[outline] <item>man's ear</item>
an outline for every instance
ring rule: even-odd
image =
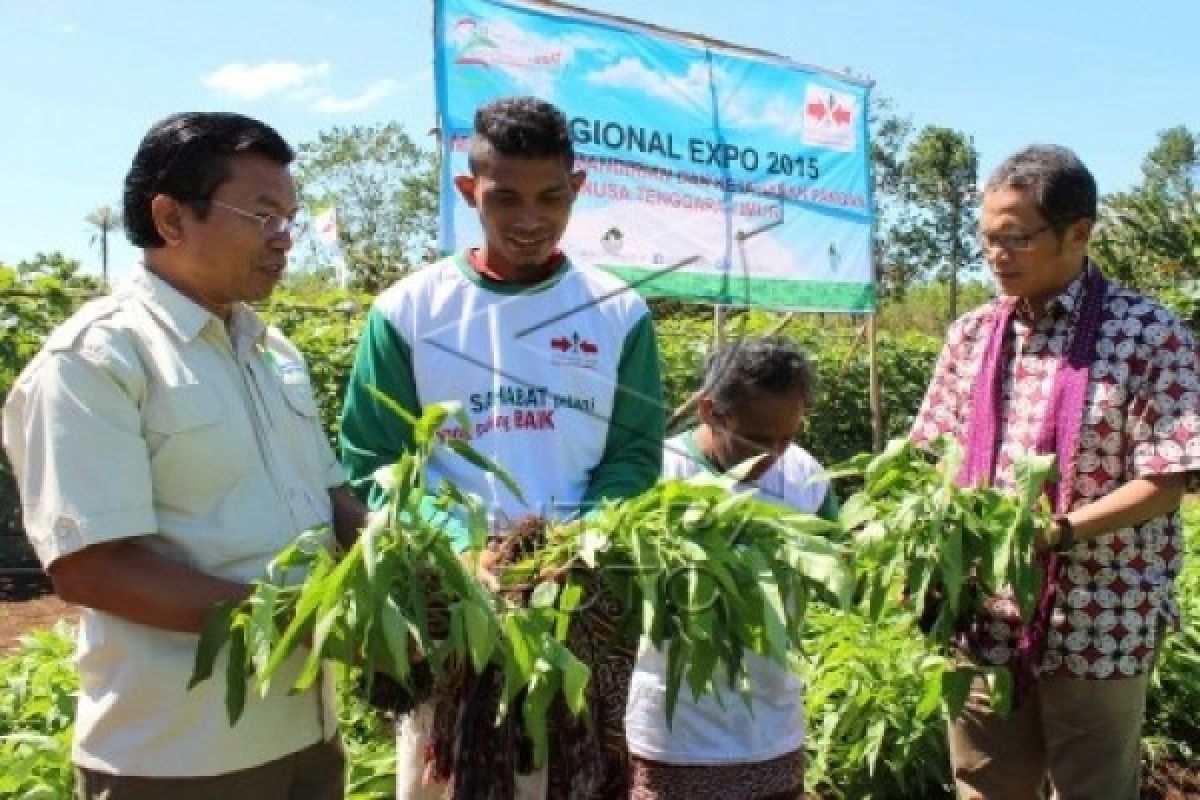
[[[458,191],[468,206],[472,208],[476,207],[475,193],[476,185],[476,178],[472,175],[456,175],[453,180],[455,186]]]
[[[711,396],[705,394],[700,397],[696,407],[697,415],[701,422],[712,427],[715,423],[715,419],[713,411],[713,404]]]
[[[156,230],[168,247],[180,244],[184,239],[183,220],[183,208],[177,200],[165,194],[157,194],[152,199],[150,205],[151,217]]]
[[[1067,237],[1070,242],[1077,247],[1086,250],[1088,246],[1094,226],[1094,221],[1090,219],[1085,218],[1076,221],[1069,226],[1067,232]]]
[[[575,170],[570,177],[570,183],[573,193],[577,194],[582,188],[586,181],[586,171],[582,170]]]

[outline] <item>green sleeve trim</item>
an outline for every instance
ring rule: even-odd
[[[828,521],[837,521],[840,509],[840,505],[832,484],[828,484],[825,495],[821,505],[817,511],[817,516]]]
[[[622,499],[636,496],[654,485],[661,473],[666,420],[658,350],[651,318],[648,311],[635,325],[625,339],[618,368],[617,383],[603,456],[591,472],[583,500],[585,510],[605,499]]]
[[[371,308],[359,340],[354,363],[346,390],[340,422],[339,447],[342,462],[352,489],[372,509],[381,507],[383,496],[373,477],[376,469],[394,463],[402,453],[414,450],[415,444],[411,425],[375,399],[367,388],[372,385],[418,417],[421,412],[412,369],[411,349],[378,308]]]

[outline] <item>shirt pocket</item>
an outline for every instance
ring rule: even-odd
[[[298,466],[306,487],[318,491],[323,496],[327,481],[329,469],[334,462],[334,457],[321,423],[320,410],[313,393],[311,384],[307,382],[280,383],[281,393],[284,399],[285,412],[283,445],[291,463]]]
[[[238,435],[218,393],[210,387],[199,384],[184,384],[161,387],[149,398],[142,412],[157,507],[187,514],[201,513],[212,503],[217,501],[236,484],[241,473],[240,465],[248,464],[251,456],[247,449],[247,437]]]

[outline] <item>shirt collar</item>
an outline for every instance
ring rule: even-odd
[[[224,325],[222,321],[211,312],[184,294],[150,270],[143,267],[131,280],[132,289],[140,298],[150,312],[182,341],[189,342],[197,338],[208,324]],[[254,311],[244,303],[234,303],[231,320],[232,339],[247,337],[252,341],[260,341],[265,334],[265,325]]]
[[[1089,259],[1085,259],[1083,269],[1057,294],[1048,301],[1039,317],[1053,318],[1073,314],[1081,301],[1084,281],[1089,270],[1096,269]],[[1036,318],[1030,311],[1026,303],[1018,301],[1016,307],[1017,316],[1028,322],[1033,322]]]

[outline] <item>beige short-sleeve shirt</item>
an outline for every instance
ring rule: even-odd
[[[212,575],[247,582],[261,577],[269,560],[301,532],[332,520],[328,489],[345,481],[322,429],[304,359],[279,331],[268,327],[246,306],[236,306],[229,326],[148,271],[143,271],[113,295],[91,302],[59,328],[16,381],[3,412],[4,443],[17,476],[26,529],[43,565],[95,543],[134,537],[165,556]],[[286,696],[287,674],[266,699],[250,695],[244,717],[231,729],[226,721],[223,679],[212,679],[187,692],[198,637],[140,626],[87,608],[82,612],[77,659],[81,680],[74,758],[83,767],[120,774],[150,776],[214,775],[258,765],[332,736],[335,724],[329,690]],[[224,675],[223,656],[213,674]]]

